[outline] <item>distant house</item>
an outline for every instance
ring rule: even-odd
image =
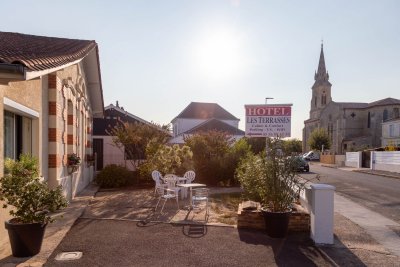
[[[233,136],[236,140],[242,138],[245,133],[237,127],[240,120],[224,109],[216,103],[211,103],[191,102],[180,114],[171,121],[173,130],[173,137],[169,143],[180,144],[184,143],[184,137],[199,132],[213,130],[223,131]]]
[[[393,146],[400,147],[400,118],[398,112],[395,117],[391,119],[387,120],[382,123],[382,146],[384,147],[389,146]]]
[[[123,165],[125,166],[126,160],[129,160],[129,155],[114,145],[112,138],[113,137],[109,135],[109,131],[119,124],[122,123],[142,123],[150,125],[156,127],[151,123],[128,112],[122,107],[120,107],[117,100],[116,105],[111,104],[104,108],[104,118],[94,118],[93,139],[93,146],[94,152],[97,156],[97,170],[101,170],[105,166],[112,164]],[[133,170],[133,166],[126,164],[126,167]]]
[[[103,100],[98,47],[95,41],[48,37],[6,32],[0,32],[0,176],[4,174],[4,158],[18,159],[21,154],[30,154],[38,158],[39,162],[40,173],[52,188],[61,185],[66,196],[71,199],[93,179],[94,170],[88,160],[92,154],[92,118],[103,116]],[[68,163],[68,154],[76,153],[83,161],[76,171],[72,173]],[[7,219],[1,210],[0,215],[0,221]],[[0,229],[0,237],[7,236],[3,234]]]

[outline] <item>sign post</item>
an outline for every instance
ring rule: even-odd
[[[291,110],[292,104],[266,104],[262,105],[245,105],[246,116],[245,135],[247,137],[279,137],[283,138],[291,136]]]

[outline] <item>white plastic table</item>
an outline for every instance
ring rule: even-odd
[[[190,210],[194,209],[193,208],[192,203],[192,188],[195,187],[206,187],[206,184],[196,183],[188,183],[184,184],[178,184],[177,186],[185,188],[190,188]]]

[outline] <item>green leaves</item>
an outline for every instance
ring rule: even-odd
[[[239,181],[249,199],[256,201],[261,202],[263,206],[274,212],[282,212],[288,210],[299,194],[300,190],[304,189],[304,183],[297,175],[293,167],[293,161],[291,157],[285,157],[281,151],[281,147],[282,143],[280,139],[269,139],[268,142],[269,151],[268,155],[264,153],[256,154],[250,153],[242,159],[236,171],[236,177]]]
[[[0,200],[5,201],[3,208],[5,208],[9,205],[15,207],[10,211],[10,215],[14,217],[18,222],[25,223],[39,222],[43,224],[54,221],[49,214],[67,206],[67,202],[64,196],[63,197],[61,186],[54,189],[49,189],[46,183],[42,183],[38,175],[38,164],[37,159],[33,158],[28,155],[21,155],[20,160],[16,161],[10,159],[6,159],[6,166],[5,171],[6,175],[0,179]]]
[[[192,159],[193,154],[188,146],[183,146],[175,145],[171,146],[165,145],[160,145],[154,142],[149,144],[146,150],[147,160],[140,168],[141,173],[145,175],[150,173],[154,170],[157,170],[164,174],[170,173],[182,175],[188,170],[192,169],[193,165]]]
[[[313,130],[308,140],[308,143],[311,149],[320,151],[322,150],[322,146],[324,146],[324,149],[329,149],[331,145],[330,139],[328,134],[326,130],[323,128],[317,128]]]

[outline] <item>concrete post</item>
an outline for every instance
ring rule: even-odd
[[[362,168],[362,152],[360,152],[362,151],[358,152],[358,161],[357,168]]]
[[[324,184],[311,184],[312,196],[312,209],[310,214],[311,216],[311,237],[316,244],[333,244],[334,242],[333,234],[334,208],[334,195],[335,187],[330,185]]]
[[[376,155],[375,153],[376,153],[375,151],[371,151],[370,160],[370,168],[371,170],[375,170],[375,163],[376,163],[375,159]]]

